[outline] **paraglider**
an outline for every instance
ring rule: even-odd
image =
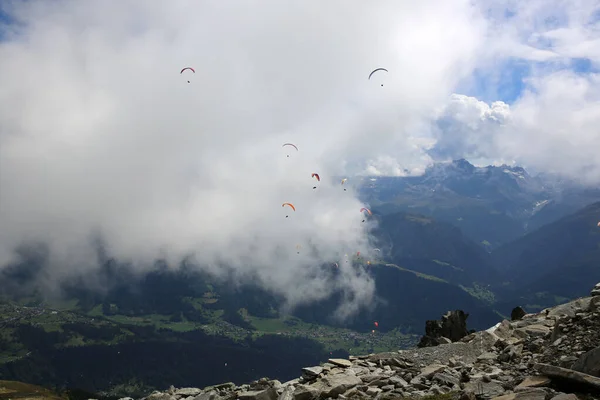
[[[318,179],[316,180],[320,182],[320,178],[319,174],[315,173],[313,173],[312,172],[311,177]],[[315,189],[318,187],[314,186],[313,189]]]
[[[283,202],[282,207],[285,207],[286,205],[293,209],[295,213],[296,210],[294,205],[290,203],[286,203],[288,202],[284,203]],[[288,215],[286,215],[286,218],[288,218]]]
[[[299,244],[296,245],[297,253],[297,254],[301,254],[300,253],[299,249],[300,250],[302,246]]]
[[[347,178],[344,178],[343,180],[342,178],[341,185],[345,185],[344,184],[347,180]],[[346,188],[342,189],[345,191],[346,191]]]
[[[294,147],[298,152],[298,150],[297,146],[291,143],[286,143],[281,146],[283,147],[287,146],[291,146]],[[289,157],[289,154],[286,156]]]
[[[191,67],[187,67],[183,68],[180,72],[180,74],[183,74],[184,71],[189,70],[191,70],[195,75],[195,70]],[[190,82],[188,79],[187,83],[189,84]]]
[[[375,321],[374,324],[377,328],[379,325],[377,321]]]
[[[361,214],[364,210],[365,211],[370,215],[372,215],[371,211],[367,208],[364,207],[360,209]],[[365,222],[364,218],[362,221],[363,222]]]
[[[370,80],[372,75],[376,72],[379,71],[383,71],[388,72],[388,70],[384,68],[378,68],[374,70],[369,74],[369,78],[368,79]],[[383,86],[383,84],[380,85]]]

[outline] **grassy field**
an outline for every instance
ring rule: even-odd
[[[343,349],[352,354],[364,354],[372,352],[394,350],[414,346],[419,338],[414,335],[405,335],[398,331],[392,331],[384,333],[377,331],[362,333],[351,330],[307,323],[293,316],[285,316],[278,318],[261,318],[251,315],[244,309],[240,309],[239,313],[255,330],[245,329],[222,320],[223,310],[204,309],[205,300],[211,301],[213,297],[207,296],[188,300],[207,318],[208,323],[201,323],[184,319],[173,323],[170,315],[153,314],[130,316],[118,314],[110,315],[103,315],[101,304],[86,313],[76,311],[76,305],[72,303],[52,304],[52,308],[36,307],[29,307],[13,304],[0,305],[0,339],[6,344],[0,355],[0,363],[4,363],[28,356],[29,349],[15,337],[19,327],[23,325],[30,325],[49,334],[61,334],[62,340],[55,344],[56,348],[92,345],[113,345],[137,339],[131,330],[133,326],[152,327],[159,334],[164,330],[181,333],[199,330],[206,334],[225,336],[237,341],[245,340],[249,336],[255,339],[264,335],[279,335],[308,338],[323,344],[328,351]],[[109,334],[97,337],[97,331],[108,330]]]
[[[414,335],[407,335],[395,330],[384,333],[374,330],[369,333],[361,333],[350,330],[306,323],[295,317],[287,317],[276,319],[271,319],[246,316],[246,318],[257,330],[254,335],[274,334],[296,336],[310,338],[324,344],[328,351],[343,349],[352,354],[365,354],[373,352],[388,351],[414,346],[419,338]]]
[[[66,400],[68,396],[60,395],[42,387],[14,381],[10,381],[0,380],[0,400],[17,400],[15,399],[24,400]]]

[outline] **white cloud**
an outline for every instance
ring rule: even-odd
[[[552,172],[592,185],[600,184],[600,160],[597,156],[600,138],[597,127],[600,122],[600,75],[592,70],[576,70],[574,62],[577,58],[588,59],[596,69],[600,60],[600,5],[595,1],[552,1],[508,2],[492,0],[479,3],[488,6],[490,32],[496,35],[491,36],[480,67],[485,71],[494,73],[495,64],[505,66],[502,62],[516,60],[528,63],[531,72],[525,79],[525,89],[510,106],[501,102],[486,103],[474,97],[459,95],[450,96],[449,101],[434,116],[434,126],[430,133],[437,141],[429,154],[438,159],[463,157],[488,163],[516,163],[534,171]],[[494,89],[484,88],[490,93]]]
[[[178,1],[165,2],[125,1],[40,1],[12,2],[19,24],[6,28],[0,46],[0,266],[12,260],[14,247],[25,239],[49,241],[52,250],[51,277],[58,279],[74,273],[87,273],[96,263],[89,237],[100,230],[112,256],[134,262],[141,269],[159,255],[174,263],[191,254],[199,264],[217,273],[223,263],[260,278],[266,287],[284,294],[291,304],[326,296],[335,288],[346,289],[354,299],[340,314],[345,315],[371,299],[374,285],[366,275],[343,267],[343,279],[335,282],[316,272],[315,266],[357,251],[368,254],[370,236],[358,210],[362,206],[351,191],[345,193],[333,176],[420,174],[432,160],[464,157],[481,162],[518,163],[528,168],[557,172],[591,183],[600,183],[600,163],[597,159],[600,87],[597,74],[569,71],[574,57],[600,61],[598,7],[595,1],[518,1],[480,0],[474,8],[468,0],[408,2],[392,0],[377,3],[255,0],[242,3]],[[477,68],[493,75],[499,66],[515,60],[531,65],[526,91],[514,103],[490,102],[451,92]],[[187,65],[196,69],[189,86],[178,71]],[[290,201],[298,207],[287,219],[282,203]],[[390,70],[367,81],[368,73],[379,66]],[[283,142],[295,142],[301,151],[288,154]],[[316,191],[310,173],[317,172],[323,177]],[[298,242],[304,247],[300,255],[295,253]]]
[[[411,147],[411,129],[421,124],[432,107],[441,105],[456,83],[469,74],[484,41],[485,21],[466,0],[406,2],[288,1],[207,2],[186,1],[37,1],[13,3],[20,24],[0,45],[0,266],[11,260],[13,247],[26,238],[49,241],[52,253],[51,276],[58,278],[74,273],[86,273],[95,265],[88,239],[93,231],[102,231],[110,254],[142,265],[160,255],[174,262],[193,252],[198,263],[215,268],[220,261],[260,277],[266,286],[283,294],[293,303],[327,295],[332,289],[330,281],[314,275],[314,265],[359,250],[368,254],[368,233],[358,210],[362,205],[329,177],[364,170],[366,160],[379,158],[383,149]],[[355,304],[366,303],[373,293],[373,282],[344,267],[343,288],[354,294]],[[371,70],[384,65],[390,72],[383,87],[366,79]],[[178,70],[189,65],[197,69],[189,86]],[[281,143],[295,142],[301,150],[287,158]],[[287,218],[282,202],[293,202],[298,209]],[[316,191],[310,173],[317,172],[324,178]],[[296,255],[297,242],[307,249]]]
[[[441,112],[437,122],[438,139],[432,152],[440,157],[482,159],[495,164],[512,162],[534,170],[556,173],[587,184],[597,184],[600,180],[600,160],[597,156],[597,150],[600,146],[600,133],[597,128],[600,118],[600,74],[578,75],[568,70],[530,79],[531,90],[526,91],[512,106],[497,102],[489,105],[472,97],[454,95],[446,108]]]

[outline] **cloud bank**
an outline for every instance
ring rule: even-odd
[[[373,298],[374,285],[368,276],[338,260],[358,251],[369,257],[371,222],[362,223],[361,205],[352,191],[344,192],[334,176],[357,173],[365,167],[365,159],[378,158],[387,146],[400,146],[433,104],[441,104],[459,79],[469,73],[476,49],[481,46],[485,22],[467,1],[379,2],[375,5],[364,3],[265,0],[230,3],[218,1],[125,1],[87,2],[61,0],[2,3],[12,20],[3,26],[0,51],[0,266],[15,260],[14,248],[24,241],[43,241],[50,247],[49,275],[57,281],[74,274],[89,274],[97,265],[91,236],[99,232],[110,255],[145,269],[159,256],[174,264],[186,257],[216,274],[224,264],[244,274],[255,274],[267,288],[285,295],[291,304],[325,297],[335,289],[347,290],[355,304],[345,307],[348,314]],[[317,272],[318,263],[338,261],[343,276],[335,285]],[[370,71],[383,65],[392,72],[372,81],[366,79]],[[179,75],[180,69],[194,66],[196,74]],[[297,144],[298,152],[281,147],[286,141]],[[312,172],[318,172],[322,179],[315,191]],[[292,202],[298,210],[290,212],[283,202]]]
[[[433,113],[431,136],[435,142],[427,152],[434,159],[461,158],[477,159],[482,163],[501,163],[518,164],[532,171],[555,173],[587,185],[598,185],[600,181],[600,160],[596,151],[600,146],[600,134],[597,128],[600,118],[598,102],[600,98],[600,5],[594,1],[558,1],[504,2],[493,0],[479,3],[487,10],[490,32],[495,32],[495,39],[490,41],[478,67],[488,79],[480,92],[488,97],[503,84],[501,79],[512,74],[511,84],[518,92],[516,98],[508,103],[497,100],[481,101],[476,90],[470,95],[453,94],[446,104]],[[472,89],[476,86],[471,76]]]
[[[10,16],[0,27],[0,266],[15,260],[15,247],[24,241],[43,241],[50,247],[49,277],[57,281],[75,274],[86,274],[98,267],[92,237],[99,233],[109,254],[144,271],[158,257],[174,265],[185,257],[216,274],[226,265],[245,275],[256,275],[266,288],[286,296],[290,304],[326,297],[335,289],[345,290],[354,301],[343,313],[350,313],[373,298],[374,284],[365,274],[340,262],[343,277],[334,283],[318,271],[318,264],[338,261],[357,251],[370,256],[372,223],[362,223],[361,205],[352,190],[344,192],[335,177],[362,174],[416,175],[435,160],[464,157],[485,162],[516,162],[528,168],[562,173],[592,184],[600,181],[598,118],[600,90],[597,71],[600,54],[597,3],[590,1],[427,1],[329,2],[261,0],[231,3],[216,1],[28,1],[2,2],[3,14]],[[506,76],[515,76],[515,64],[522,71],[515,100],[499,99]],[[379,66],[389,70],[368,81],[368,73]],[[312,172],[320,173],[322,180],[315,191]],[[196,74],[178,74],[186,66],[195,67]],[[286,141],[297,144],[299,151],[281,147]],[[296,205],[296,213],[281,206],[285,201]]]

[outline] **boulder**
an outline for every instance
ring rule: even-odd
[[[243,392],[238,395],[238,399],[243,400],[277,400],[278,394],[275,388],[272,387],[261,391],[251,391]]]
[[[328,362],[334,365],[342,367],[350,367],[352,366],[352,362],[348,360],[344,359],[329,359]]]
[[[584,373],[552,365],[542,363],[538,363],[534,365],[536,370],[554,380],[556,380],[570,383],[571,385],[580,387],[582,390],[591,389],[600,390],[600,378],[595,377]]]
[[[516,306],[511,312],[511,320],[513,321],[520,320],[527,314],[523,308],[519,306]]]
[[[600,347],[597,347],[585,353],[573,364],[572,369],[576,371],[582,372],[593,376],[600,377]]]
[[[341,374],[326,377],[321,380],[321,390],[322,396],[327,397],[335,397],[358,385],[362,384],[361,379],[355,376],[351,375]]]
[[[202,390],[198,388],[179,388],[181,389],[176,389],[173,394],[176,395],[184,397],[192,396],[196,396],[203,392],[202,391]]]
[[[445,343],[458,341],[469,334],[466,322],[469,314],[468,314],[461,310],[456,310],[452,311],[448,311],[440,320],[426,320],[425,333],[417,346],[420,347],[430,347]]]
[[[525,378],[520,384],[515,387],[518,388],[524,388],[537,387],[548,386],[551,382],[549,378],[545,376],[541,375],[537,376],[530,376]]]

